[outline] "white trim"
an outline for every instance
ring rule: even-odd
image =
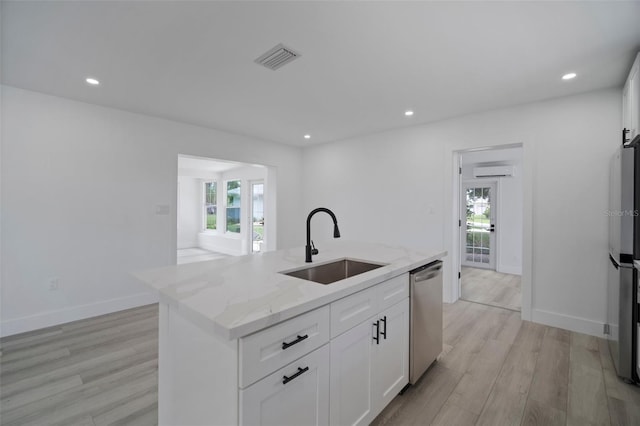
[[[588,319],[536,309],[532,309],[532,321],[538,323],[563,329],[603,338],[606,337],[603,333],[603,323],[594,321]]]
[[[66,309],[45,312],[30,316],[7,320],[0,323],[0,337],[4,337],[16,334],[44,328],[79,320],[111,313],[127,309],[159,302],[157,295],[149,292],[145,292],[131,296],[71,307]]]
[[[521,289],[522,296],[521,311],[521,319],[531,321],[532,319],[533,297],[533,249],[534,245],[533,220],[533,205],[534,183],[534,168],[533,159],[536,158],[535,153],[535,143],[522,143],[522,157],[523,179],[522,189],[523,191],[523,225],[522,248],[522,266]]]
[[[510,266],[504,266],[506,265],[499,264],[497,267],[496,271],[501,273],[517,275],[522,275],[522,269],[518,267]]]

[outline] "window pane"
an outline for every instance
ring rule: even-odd
[[[217,214],[217,186],[216,182],[205,182],[205,212],[206,222],[205,229],[209,229],[216,230]]]
[[[228,232],[240,233],[240,216],[241,194],[241,183],[239,180],[227,181],[227,191],[226,228]]]

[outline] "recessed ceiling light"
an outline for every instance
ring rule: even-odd
[[[97,79],[89,77],[85,80],[88,84],[93,85],[99,85],[100,83]]]
[[[408,110],[404,112],[405,116],[411,116],[415,113],[411,110]]]
[[[304,137],[305,139],[309,139],[312,137],[308,134],[305,134]]]
[[[569,80],[574,78],[578,75],[575,73],[569,73],[562,76],[563,81],[564,80]]]

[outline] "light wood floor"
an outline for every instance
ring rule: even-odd
[[[156,304],[0,339],[0,422],[3,426],[18,425],[88,425],[94,426],[114,424],[141,425],[157,425],[157,382],[158,308]]]
[[[377,425],[568,425],[640,425],[640,388],[626,384],[616,377],[605,340],[581,334],[520,320],[521,313],[459,300],[456,304],[445,305],[444,322],[444,337],[445,349],[438,362],[432,366],[417,384],[393,400],[373,423]]]
[[[500,273],[493,270],[467,267],[462,267],[461,276],[461,298],[465,300],[520,311],[521,309],[521,277],[518,275]]]
[[[417,384],[395,398],[373,423],[379,425],[576,425],[640,425],[640,388],[625,384],[617,378],[604,340],[559,329],[522,321],[518,312],[463,301],[459,301],[444,308],[444,333],[445,349],[439,360]],[[157,425],[157,304],[0,339],[0,424],[5,425]]]

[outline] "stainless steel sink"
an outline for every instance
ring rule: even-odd
[[[332,262],[303,268],[286,272],[279,272],[285,275],[291,276],[311,281],[322,284],[329,284],[351,277],[385,266],[384,264],[377,264],[361,261],[349,259],[343,259]]]

